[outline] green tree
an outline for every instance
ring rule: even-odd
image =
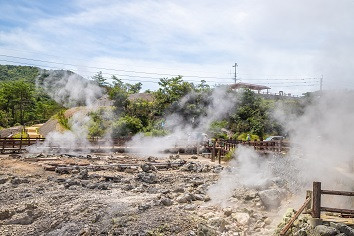
[[[128,136],[134,135],[140,131],[142,131],[143,125],[139,118],[127,115],[122,117],[120,119],[113,124],[113,130],[112,135],[113,137]]]
[[[99,72],[92,77],[92,80],[97,83],[100,87],[104,87],[105,88],[109,87],[109,83],[108,83],[106,78],[104,78],[101,71]]]
[[[231,117],[231,129],[238,134],[243,133],[252,133],[259,136],[261,140],[269,127],[269,118],[267,112],[267,107],[262,101],[262,99],[249,89],[247,89],[242,92],[241,96],[241,100],[239,104],[237,104],[237,108],[236,112]]]
[[[182,80],[182,76],[178,76],[170,79],[166,78],[160,79],[159,83],[160,87],[154,94],[156,98],[156,102],[158,105],[157,109],[159,114],[162,115],[163,111],[172,104],[178,101],[184,96],[193,90],[194,85],[190,83]]]

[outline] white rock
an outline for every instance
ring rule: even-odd
[[[239,223],[243,225],[249,224],[248,223],[250,219],[250,217],[248,213],[233,213],[231,214],[232,218],[233,218]]]

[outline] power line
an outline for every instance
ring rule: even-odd
[[[149,72],[141,71],[129,70],[117,69],[102,67],[98,67],[79,65],[78,64],[64,63],[51,61],[43,60],[36,59],[23,57],[12,56],[4,54],[0,54],[0,56],[18,59],[25,60],[40,62],[52,64],[71,66],[80,67],[85,67],[98,70],[105,70],[110,71],[123,72],[141,74],[151,75],[164,76],[169,76],[174,77],[179,75],[180,74],[161,73]],[[229,80],[232,78],[222,77],[207,76],[193,75],[183,75],[183,77],[195,78],[206,79],[216,79],[225,80]],[[296,79],[271,79],[267,78],[269,79],[246,79],[249,80],[257,81],[272,80],[282,80],[286,81],[291,80],[298,80]],[[284,75],[261,75],[264,76],[286,76]],[[320,79],[318,78],[304,78],[307,79]],[[236,69],[237,63],[235,63],[235,71],[236,73]],[[235,73],[235,80],[237,75]],[[245,75],[251,75],[249,74],[242,74]],[[301,80],[305,80],[303,79],[298,79]],[[146,77],[142,77],[140,78],[144,78]],[[139,76],[134,76],[137,77]],[[219,82],[221,81],[216,81]]]
[[[169,76],[174,77],[179,75],[177,74],[160,73],[150,72],[137,71],[129,70],[116,69],[101,67],[97,67],[80,65],[67,63],[56,62],[44,60],[35,59],[22,57],[13,56],[2,54],[0,54],[0,56],[12,58],[17,59],[28,60],[32,61],[48,63],[52,64],[65,65],[70,66],[85,67],[93,69],[102,70],[114,71],[119,72],[124,72],[142,74],[154,75],[165,76]],[[188,75],[184,75],[184,77],[203,78],[209,78],[213,79],[217,78],[222,79],[229,79],[231,78],[212,77],[208,76]]]
[[[2,47],[0,45],[0,49],[6,50],[9,51],[14,51],[28,53],[32,53],[32,54],[48,56],[65,59],[67,59],[67,57],[61,57],[57,55],[44,53],[42,52],[35,51],[29,50],[23,50],[13,49]],[[150,69],[170,69],[172,68],[162,67],[155,67],[138,65],[134,64],[133,66],[135,67],[146,68],[148,67]],[[90,62],[90,60],[79,58],[72,57],[70,58],[76,60],[81,61],[85,61]],[[184,71],[196,72],[200,73],[205,71],[192,70],[183,68]],[[124,66],[131,66],[133,65],[122,64],[118,63],[114,63],[117,65]],[[213,72],[208,72],[208,74],[219,74],[221,73]],[[222,74],[224,74],[223,72]]]
[[[112,75],[123,77],[135,78],[146,79],[152,79],[159,80],[162,78],[159,78],[147,76],[131,75],[127,74],[114,74],[106,72],[102,72],[103,75],[107,75],[114,76]],[[43,65],[40,65],[32,63],[28,63],[16,61],[0,59],[0,61],[3,61],[18,64],[23,64],[33,66],[40,67]],[[129,81],[150,82],[154,82],[158,83],[158,81],[153,81],[143,80],[145,81],[130,79],[125,79],[123,80]],[[215,83],[231,83],[229,82],[221,81],[209,80],[206,82]],[[309,82],[299,81],[289,81],[286,83],[294,83],[298,84],[307,83]],[[269,82],[262,82],[262,84],[272,85],[273,84],[282,84],[284,83],[271,82],[267,81]],[[62,70],[63,68],[54,67],[50,66],[45,66],[48,68],[59,70]],[[200,82],[202,81],[195,80],[185,79],[185,81],[192,82]],[[93,73],[92,71],[82,70],[81,70],[89,73]],[[77,70],[71,69],[69,70],[72,70],[77,72]]]

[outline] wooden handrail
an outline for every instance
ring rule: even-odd
[[[346,196],[354,196],[354,192],[344,191],[325,190],[321,190],[321,182],[313,182],[313,194],[312,198],[313,202],[312,203],[312,217],[315,218],[320,218],[320,213],[321,211],[325,211],[339,213],[350,214],[354,214],[354,210],[346,209],[342,209],[325,207],[321,207],[321,194],[337,195]]]
[[[291,227],[292,225],[298,217],[304,210],[307,207],[311,200],[311,198],[307,198],[303,205],[300,208],[291,219],[285,226],[280,233],[280,236],[284,236]]]

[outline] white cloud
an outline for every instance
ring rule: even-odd
[[[225,77],[232,68],[232,64],[237,61],[239,65],[240,78],[246,80],[256,77],[262,79],[275,77],[265,76],[274,74],[308,76],[319,76],[323,74],[325,78],[325,85],[341,88],[348,86],[353,89],[353,74],[354,32],[352,31],[354,19],[354,2],[349,0],[338,1],[322,0],[304,1],[283,1],[279,0],[265,1],[256,0],[222,1],[102,1],[93,0],[87,1],[78,0],[73,3],[77,10],[62,15],[44,16],[40,14],[25,26],[16,27],[9,31],[0,31],[0,42],[3,47],[18,47],[55,54],[65,58],[65,62],[82,65],[79,70],[84,71],[85,65],[105,67],[121,65],[117,68],[131,68],[142,71],[175,74],[174,66],[178,66],[181,74],[194,74],[190,70],[204,71],[201,75],[218,72],[219,76]],[[301,93],[313,87],[284,87],[284,90]],[[244,74],[258,74],[252,77]],[[161,66],[165,69],[155,69]]]

